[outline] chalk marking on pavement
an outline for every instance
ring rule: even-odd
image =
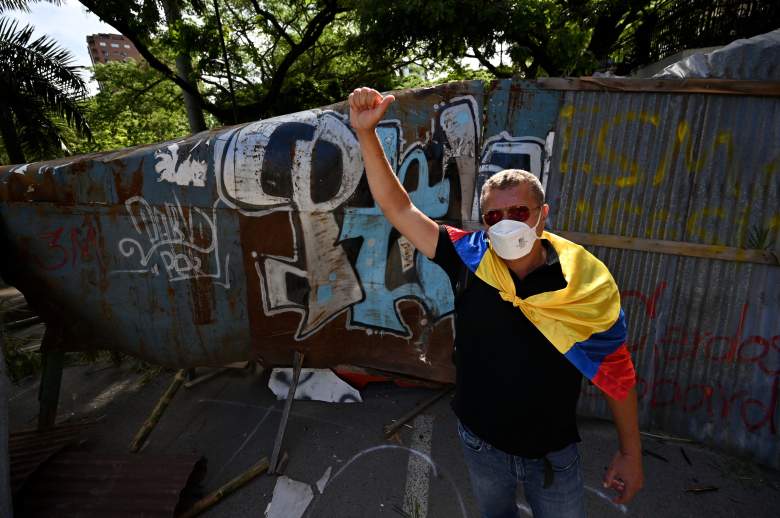
[[[243,442],[239,447],[233,454],[222,466],[219,470],[212,478],[214,480],[218,480],[219,475],[223,472],[226,467],[231,464],[236,457],[243,449],[249,442],[252,439],[263,423],[268,417],[274,409],[273,407],[269,407],[264,415],[260,420],[252,431]]]
[[[113,400],[118,394],[135,384],[138,380],[131,378],[130,379],[120,380],[113,383],[107,387],[96,396],[92,400],[88,405],[93,411],[100,410]]]
[[[249,404],[238,401],[205,398],[198,400],[198,403],[209,403],[246,408],[265,410],[271,409],[272,412],[283,413],[283,409],[280,409],[258,405]],[[303,414],[299,412],[291,411],[290,414],[295,417],[316,421],[354,431],[355,427],[346,425],[338,422],[311,416]]]
[[[396,445],[384,444],[368,448],[352,456],[331,478],[323,490],[323,492],[349,467],[357,460],[365,455],[372,454],[379,451],[388,450],[399,450],[407,452],[422,459],[431,467],[434,477],[438,477],[441,471],[442,476],[450,485],[457,498],[457,499],[462,518],[468,518],[464,502],[461,494],[449,474],[439,468],[433,461],[430,456],[416,450],[404,446]],[[317,503],[317,499],[309,509],[309,516],[313,516],[313,509]]]
[[[595,488],[585,485],[585,489],[595,494],[609,503],[613,507],[618,510],[625,515],[628,511],[628,507],[623,504],[615,504],[612,500],[608,495],[601,491]]]
[[[407,473],[403,505],[403,510],[412,516],[420,518],[427,518],[428,506],[428,497],[430,480],[429,475],[429,465],[422,459],[415,455],[410,455],[407,466]],[[431,452],[431,445],[433,422],[434,418],[430,415],[419,415],[414,419],[411,448],[429,457]]]

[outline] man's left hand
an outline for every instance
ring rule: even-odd
[[[613,488],[618,492],[618,496],[612,501],[619,504],[624,504],[630,502],[638,491],[642,488],[644,480],[643,474],[641,453],[635,454],[628,454],[618,451],[615,455],[605,475],[603,483],[605,488]]]

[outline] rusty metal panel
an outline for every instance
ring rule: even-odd
[[[777,144],[780,139],[780,101],[776,97],[701,95],[678,93],[607,93],[566,91],[558,119],[548,195],[554,199],[552,229],[748,248],[770,246],[777,254],[780,241],[780,156]],[[778,397],[780,366],[780,267],[596,247],[591,250],[609,266],[620,286],[630,330],[629,344],[637,369],[642,426],[697,438],[709,444],[746,453],[771,466],[780,467]],[[579,410],[590,415],[610,416],[602,397],[590,386],[581,401]]]
[[[562,92],[541,88],[536,82],[524,81],[501,80],[493,82],[489,88],[486,109],[485,131],[482,138],[478,179],[474,189],[476,194],[471,217],[471,228],[480,227],[480,219],[479,194],[486,180],[495,173],[504,169],[514,168],[523,169],[534,173],[546,187],[550,173],[550,158],[555,135],[554,131],[563,96]]]
[[[93,452],[68,451],[59,453],[40,468],[20,495],[18,506],[23,516],[36,517],[58,516],[63,517],[123,516],[132,517],[172,517],[183,510],[184,503],[179,501],[183,488],[196,486],[205,474],[205,459],[196,455],[161,455],[155,456],[131,454],[97,454]]]
[[[13,494],[18,493],[36,470],[51,457],[67,447],[76,443],[91,423],[62,424],[54,428],[42,431],[34,430],[11,433],[8,439],[9,449],[9,459],[11,482],[11,490]]]
[[[451,360],[453,298],[448,279],[441,269],[426,259],[392,228],[369,195],[357,142],[347,123],[346,105],[342,105],[254,123],[221,136],[217,149],[217,167],[222,199],[239,212],[253,349],[268,363],[290,363],[292,349],[306,350],[306,365],[329,365],[346,362],[442,381],[454,378]],[[472,192],[476,169],[476,156],[482,120],[482,83],[468,82],[399,93],[377,130],[391,166],[417,206],[432,218],[461,220],[472,202],[459,194]]]
[[[443,381],[453,379],[451,356],[453,302],[448,277],[395,232],[381,215],[368,192],[357,142],[343,104],[200,134],[178,141],[108,153],[0,169],[0,223],[8,254],[2,265],[5,279],[19,288],[47,322],[62,325],[66,348],[111,347],[168,366],[217,365],[258,356],[267,364],[289,363],[294,349],[305,350],[307,367],[350,363]],[[400,93],[378,130],[393,168],[419,208],[436,219],[462,220],[471,207],[483,111],[481,82],[464,82]]]

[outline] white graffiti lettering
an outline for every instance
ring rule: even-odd
[[[176,196],[174,204],[166,203],[164,207],[151,206],[143,197],[135,196],[124,202],[134,228],[140,237],[136,238],[124,238],[119,241],[118,248],[123,257],[137,260],[138,268],[115,270],[110,273],[151,273],[156,276],[163,270],[171,282],[197,278],[209,277],[217,280],[216,284],[229,288],[230,284],[228,276],[229,254],[225,257],[223,270],[219,252],[216,203],[211,215],[196,206],[184,210]]]
[[[207,162],[195,160],[191,155],[179,163],[179,148],[178,144],[174,143],[161,150],[156,151],[154,155],[157,161],[154,167],[155,171],[160,175],[157,181],[165,181],[184,186],[191,185],[201,187],[205,186]],[[193,149],[198,146],[200,142],[193,147]]]

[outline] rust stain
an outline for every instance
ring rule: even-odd
[[[193,310],[193,321],[195,325],[204,325],[214,321],[213,313],[214,301],[214,291],[213,278],[201,276],[190,279],[190,292]],[[208,249],[212,243],[211,242],[212,237],[210,233],[206,236],[204,227],[195,227],[193,230],[193,241],[196,246],[203,249]],[[204,273],[213,273],[208,271],[210,264],[208,254],[201,254],[189,248],[191,256],[190,260],[202,264]]]
[[[129,198],[142,195],[143,185],[143,175],[142,164],[137,169],[129,175],[122,168],[116,169],[112,172],[115,185],[117,199],[118,203],[124,204]],[[122,179],[126,180],[130,175],[129,182],[125,183]]]

